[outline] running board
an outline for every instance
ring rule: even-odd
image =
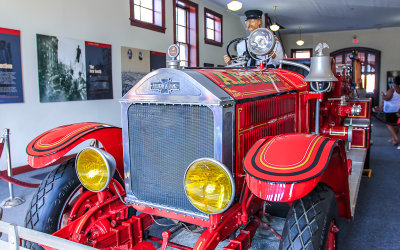
[[[349,178],[350,197],[351,213],[352,218],[354,218],[355,209],[361,180],[362,175],[367,153],[367,149],[352,148],[348,153],[347,151],[347,158],[352,160],[352,172]]]

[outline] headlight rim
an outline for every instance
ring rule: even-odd
[[[196,209],[202,213],[209,215],[221,214],[228,210],[232,205],[234,201],[236,193],[236,190],[235,181],[232,174],[228,168],[224,164],[213,158],[203,157],[204,158],[199,158],[190,163],[186,169],[183,180],[183,183],[185,194],[189,201]],[[231,198],[227,206],[222,210],[218,212],[214,213],[207,213],[201,210],[194,205],[188,195],[186,188],[185,182],[188,171],[192,165],[200,161],[209,161],[216,164],[217,165],[223,169],[228,176],[230,180],[231,184],[232,192]]]
[[[247,42],[248,50],[252,53],[257,56],[265,56],[269,54],[270,52],[274,50],[275,45],[276,41],[275,42],[275,37],[274,33],[270,30],[266,28],[259,28],[255,30],[249,35]],[[263,32],[261,31],[266,31],[266,32],[271,34],[272,36],[272,43],[271,47],[266,53],[260,54],[259,54],[255,52],[253,47],[250,44],[250,40],[254,37],[257,32]]]
[[[75,171],[80,182],[85,188],[92,192],[101,192],[105,190],[109,185],[115,173],[116,169],[116,161],[114,157],[109,153],[106,151],[96,147],[90,146],[82,149],[77,155],[75,161]],[[83,183],[78,172],[77,165],[80,154],[86,150],[93,150],[97,152],[102,158],[105,163],[107,169],[108,175],[107,180],[104,186],[99,190],[94,190],[90,188],[83,184]]]

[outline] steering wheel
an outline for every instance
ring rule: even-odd
[[[230,41],[227,46],[226,51],[228,53],[226,53],[232,61],[233,64],[238,63],[238,61],[239,57],[236,55],[231,55],[230,50],[229,50],[231,45],[235,43],[239,43],[244,40],[247,40],[247,37],[243,37],[241,38],[237,38]],[[247,46],[247,42],[246,44],[246,53],[248,54],[249,52]],[[247,60],[246,61],[247,63]]]

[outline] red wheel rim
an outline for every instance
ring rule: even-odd
[[[335,248],[335,235],[338,230],[337,226],[335,224],[334,220],[332,220],[330,225],[328,234],[326,244],[325,250],[334,250]]]

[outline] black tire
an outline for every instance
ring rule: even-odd
[[[57,231],[59,226],[60,217],[64,207],[72,194],[81,186],[80,182],[76,174],[74,165],[76,160],[73,158],[63,163],[48,174],[37,189],[33,197],[25,219],[25,227],[46,233],[51,234]],[[37,249],[44,249],[37,244],[33,244],[30,242],[25,242],[26,248]]]
[[[306,196],[294,202],[289,210],[283,230],[279,248],[280,250],[307,249],[325,249],[325,246],[332,221],[337,222],[338,214],[337,204],[335,195],[331,189],[327,185],[319,184],[315,189]]]

